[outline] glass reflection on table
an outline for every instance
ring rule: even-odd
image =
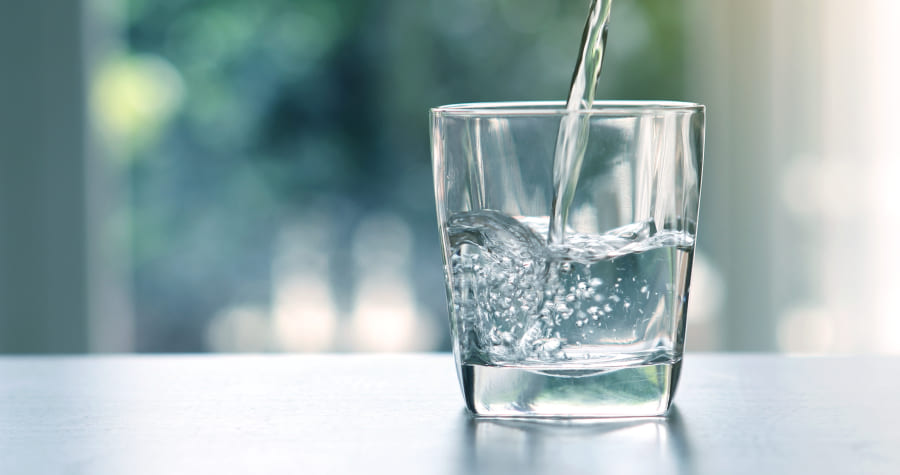
[[[461,416],[464,438],[461,471],[474,474],[481,473],[548,473],[675,474],[692,473],[691,451],[684,424],[677,408],[672,408],[667,417],[600,420],[537,420],[487,419],[475,418],[465,413]]]

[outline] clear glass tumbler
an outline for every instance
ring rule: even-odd
[[[697,227],[704,134],[704,106],[678,102],[596,102],[590,111],[569,113],[562,102],[460,104],[440,107],[431,110],[434,182],[447,285],[453,351],[467,408],[475,415],[502,417],[620,417],[664,415],[670,406],[681,367],[691,266]],[[565,120],[579,128],[586,140],[574,141],[584,153],[583,160],[555,160],[556,143]]]

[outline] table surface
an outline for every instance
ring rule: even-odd
[[[410,355],[178,356],[0,357],[0,473],[132,474],[155,473],[412,473],[565,473],[659,474],[900,473],[900,357],[794,357],[748,354],[687,354],[674,407],[667,418],[571,423],[551,423],[472,419],[465,413],[451,357],[445,353]]]

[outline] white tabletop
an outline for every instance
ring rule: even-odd
[[[768,355],[687,354],[674,408],[668,418],[593,423],[555,424],[470,419],[466,414],[449,354],[416,355],[185,356],[0,357],[0,473],[132,474],[157,473],[401,473],[496,473],[727,474],[900,473],[900,357],[791,357]]]

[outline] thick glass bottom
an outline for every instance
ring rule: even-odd
[[[463,364],[461,372],[463,389],[467,407],[474,415],[487,417],[546,418],[586,418],[658,416],[665,415],[671,403],[680,372],[681,359],[673,362],[628,366],[589,368],[582,367],[571,369],[554,367],[522,366],[496,366]]]

